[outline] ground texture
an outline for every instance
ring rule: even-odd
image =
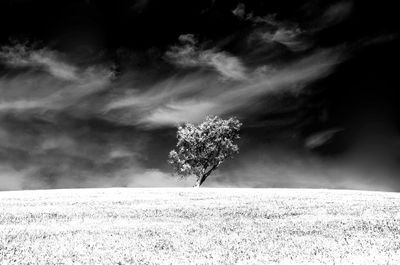
[[[287,189],[210,189],[205,188],[149,189],[119,188],[115,189],[92,189],[0,192],[0,264],[195,264],[400,264],[400,194],[393,193],[325,190]]]

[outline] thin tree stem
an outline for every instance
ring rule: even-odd
[[[200,187],[202,184],[211,173],[214,170],[219,166],[219,162],[218,164],[216,164],[208,171],[199,178],[197,182],[196,187]]]

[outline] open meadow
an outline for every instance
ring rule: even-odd
[[[95,189],[16,191],[0,192],[0,264],[116,264],[349,264],[400,264],[400,193],[334,190],[285,189],[155,188],[110,188],[106,189]]]

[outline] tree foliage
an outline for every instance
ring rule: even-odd
[[[215,116],[213,117],[207,117],[206,120],[198,125],[187,123],[179,127],[177,133],[177,137],[178,141],[175,150],[170,151],[168,161],[172,166],[177,174],[182,177],[186,177],[190,175],[197,175],[197,182],[196,186],[200,186],[211,173],[227,158],[231,157],[238,152],[238,147],[235,141],[239,139],[239,132],[241,125],[240,121],[233,117],[225,120]]]

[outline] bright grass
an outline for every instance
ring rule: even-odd
[[[155,189],[115,188],[109,189],[86,189],[0,192],[0,264],[178,264],[394,264],[400,264],[400,194],[393,193],[332,190],[282,189],[248,189],[176,188]]]

